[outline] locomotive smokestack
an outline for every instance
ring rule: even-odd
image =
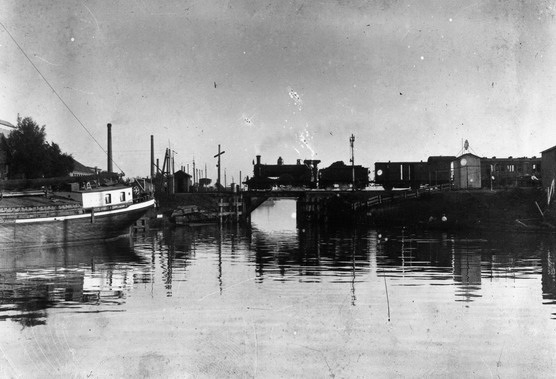
[[[257,165],[258,164],[260,164],[261,160],[261,155],[257,155],[256,158]]]
[[[108,122],[107,127],[107,147],[108,145],[107,152],[108,155],[107,160],[107,170],[110,174],[111,173],[113,172],[112,161],[112,139],[111,130],[112,124]]]

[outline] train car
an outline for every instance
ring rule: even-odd
[[[421,185],[421,181],[425,176],[427,162],[375,162],[375,184],[380,185],[386,190],[389,191],[395,188],[417,188]]]
[[[342,188],[350,188],[354,183],[355,189],[364,189],[369,183],[369,169],[360,165],[347,165],[342,161],[338,161],[333,163],[328,167],[319,170],[319,188],[323,189]],[[354,181],[354,176],[355,178],[355,184]]]
[[[375,162],[375,184],[383,186],[385,190],[389,191],[395,188],[408,188],[417,189],[424,185],[438,185],[450,183],[452,179],[451,166],[451,162],[457,157],[453,156],[430,156],[426,162]]]
[[[531,158],[526,157],[516,158],[511,157],[505,158],[498,158],[494,157],[490,158],[481,158],[481,175],[483,188],[520,187],[528,187],[540,185],[541,175],[541,166],[542,158],[533,157]]]
[[[451,183],[453,179],[452,166],[452,162],[456,160],[456,156],[430,156],[427,161],[427,173],[428,177],[426,183],[430,185],[441,185]]]
[[[261,155],[256,155],[257,161],[254,165],[253,173],[253,177],[249,179],[245,182],[250,190],[270,190],[276,187],[291,187],[316,188],[318,175],[318,160],[306,160],[302,163],[299,159],[296,164],[284,164],[280,156],[275,165],[261,163]]]

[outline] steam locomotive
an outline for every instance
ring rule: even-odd
[[[296,164],[284,164],[281,157],[278,158],[277,164],[261,164],[261,155],[257,155],[252,178],[248,178],[245,183],[249,190],[268,190],[278,187],[309,188],[313,189],[318,188],[326,189],[339,188],[350,188],[355,182],[355,188],[360,189],[365,188],[369,183],[369,169],[360,165],[349,166],[340,161],[334,163],[328,167],[323,169],[318,170],[318,164],[322,161],[318,160],[298,160]]]

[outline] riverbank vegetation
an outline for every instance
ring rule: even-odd
[[[44,124],[42,127],[30,117],[22,118],[18,116],[16,129],[10,132],[9,136],[1,136],[0,149],[5,155],[6,163],[8,168],[7,173],[7,179],[27,179],[46,178],[67,176],[74,168],[74,161],[71,155],[62,152],[58,144],[46,141],[46,133]]]

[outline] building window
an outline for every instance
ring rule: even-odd
[[[111,194],[105,194],[105,204],[111,204]]]
[[[126,196],[125,197],[125,192],[121,192],[120,195],[120,202],[125,202]]]
[[[510,172],[514,172],[515,167],[513,166],[515,165],[511,164],[507,166],[507,170]]]

